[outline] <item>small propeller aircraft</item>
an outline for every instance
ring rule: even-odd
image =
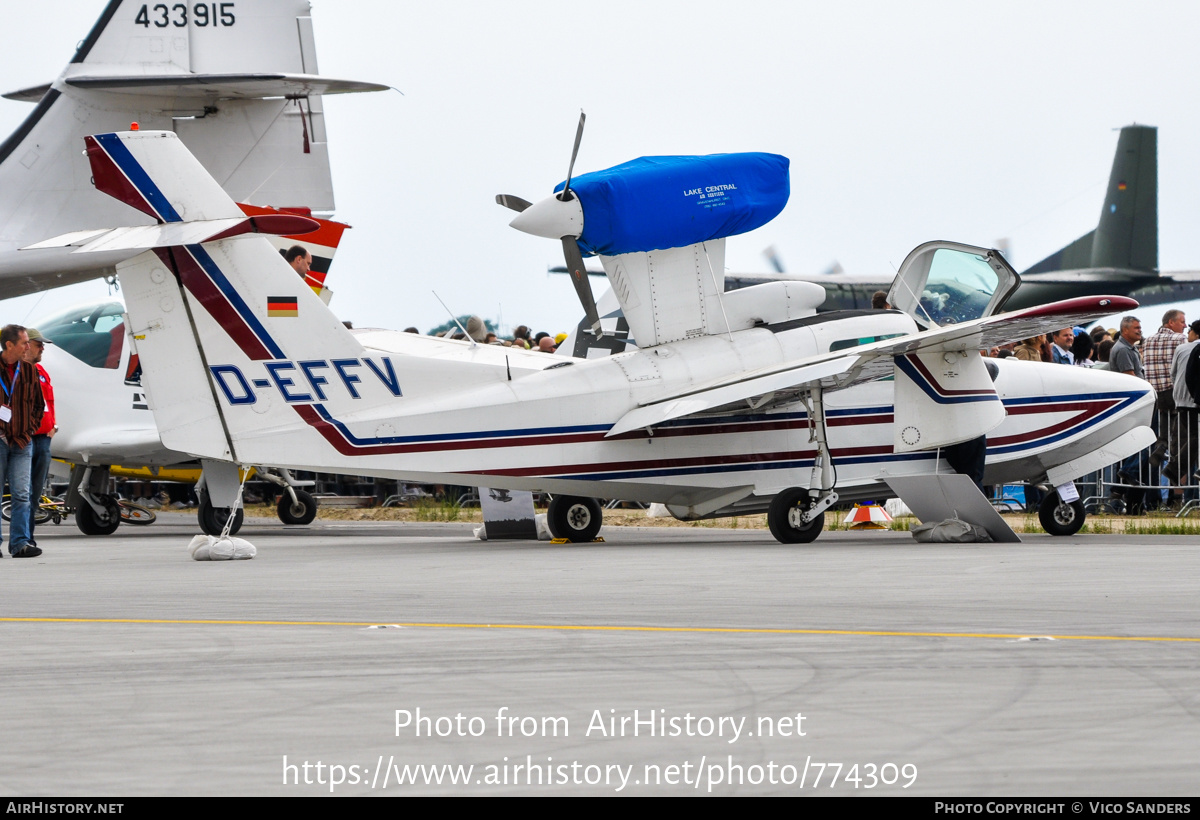
[[[767,153],[645,158],[568,180],[539,204],[504,196],[519,212],[514,226],[561,242],[574,272],[583,252],[598,254],[640,349],[588,361],[382,330],[348,330],[293,274],[252,225],[173,133],[143,131],[92,135],[84,140],[96,188],[157,219],[155,226],[58,237],[36,247],[125,253],[116,265],[126,297],[128,321],[146,376],[147,395],[165,446],[229,468],[220,498],[237,505],[236,464],[268,463],[296,468],[553,493],[547,521],[556,536],[590,541],[602,523],[597,497],[664,503],[677,518],[692,519],[766,511],[772,535],[784,543],[810,542],[821,532],[825,511],[837,501],[889,497],[889,481],[949,472],[940,448],[988,435],[987,482],[1044,477],[1060,489],[1048,508],[1059,532],[1078,530],[1084,512],[1069,492],[1073,479],[1146,447],[1154,395],[1146,382],[1120,374],[1021,362],[985,363],[978,350],[1137,306],[1130,298],[1090,296],[996,316],[1019,278],[998,253],[955,243],[929,242],[909,254],[888,297],[895,310],[816,313],[825,291],[809,282],[775,282],[723,293],[725,239],[766,223],[784,207],[789,194],[788,159]]]

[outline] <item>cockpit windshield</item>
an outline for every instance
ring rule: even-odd
[[[91,367],[113,369],[120,367],[125,331],[123,316],[124,306],[119,302],[104,303],[76,306],[41,320],[35,326],[48,339],[63,350]]]
[[[924,245],[913,251],[902,266],[888,298],[889,304],[908,313],[923,327],[940,326],[978,319],[996,313],[1019,284],[1019,278],[998,252],[952,243],[937,242]]]

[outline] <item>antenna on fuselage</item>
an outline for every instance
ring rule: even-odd
[[[477,344],[473,337],[472,337],[462,325],[457,317],[450,310],[446,304],[435,291],[431,291],[433,294],[447,311],[455,325],[457,325],[467,339],[471,342],[471,346],[475,347]]]

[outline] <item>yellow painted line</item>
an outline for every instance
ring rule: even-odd
[[[192,619],[61,618],[17,617],[0,617],[0,623],[110,624],[155,625],[283,626],[353,627],[392,626],[411,628],[527,630],[719,634],[749,634],[883,637],[923,637],[989,639],[1051,638],[1055,640],[1096,641],[1174,642],[1200,643],[1200,637],[1023,634],[1017,633],[967,633],[908,631],[715,627],[686,627],[619,625],[438,623],[428,622],[390,622],[299,621]]]

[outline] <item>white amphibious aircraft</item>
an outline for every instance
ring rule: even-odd
[[[1072,479],[1146,447],[1154,396],[1147,382],[1115,373],[1001,360],[991,372],[978,350],[1137,305],[1125,298],[1087,297],[994,316],[1018,280],[998,253],[951,243],[927,243],[909,255],[888,298],[899,310],[814,314],[824,292],[812,283],[778,282],[722,293],[724,238],[762,225],[781,210],[788,196],[787,159],[765,154],[646,158],[568,181],[559,194],[523,210],[515,225],[600,255],[640,349],[590,361],[386,331],[349,331],[250,228],[236,205],[171,132],[98,134],[85,140],[96,188],[158,219],[158,225],[40,242],[86,256],[93,247],[128,248],[118,270],[153,412],[164,444],[217,464],[278,464],[293,468],[552,492],[549,523],[554,533],[577,541],[594,538],[602,515],[593,497],[662,502],[678,517],[691,519],[766,510],[772,533],[782,542],[811,542],[833,502],[893,495],[889,482],[948,471],[938,448],[988,435],[987,481],[1045,477],[1061,489],[1050,508],[1059,532],[1076,530],[1084,513],[1069,493]],[[231,491],[220,500],[236,504],[236,481]]]
[[[319,77],[309,0],[237,0],[233,2],[144,3],[139,0],[111,0],[58,79],[48,83],[6,94],[5,98],[37,103],[25,122],[0,145],[0,289],[5,298],[112,274],[121,252],[79,255],[51,252],[18,255],[15,250],[53,234],[115,224],[154,224],[152,217],[135,215],[93,190],[79,141],[88,134],[126,128],[135,120],[141,127],[174,131],[234,200],[251,205],[274,205],[330,213],[334,205],[321,97],[325,94],[384,90],[387,86]]]

